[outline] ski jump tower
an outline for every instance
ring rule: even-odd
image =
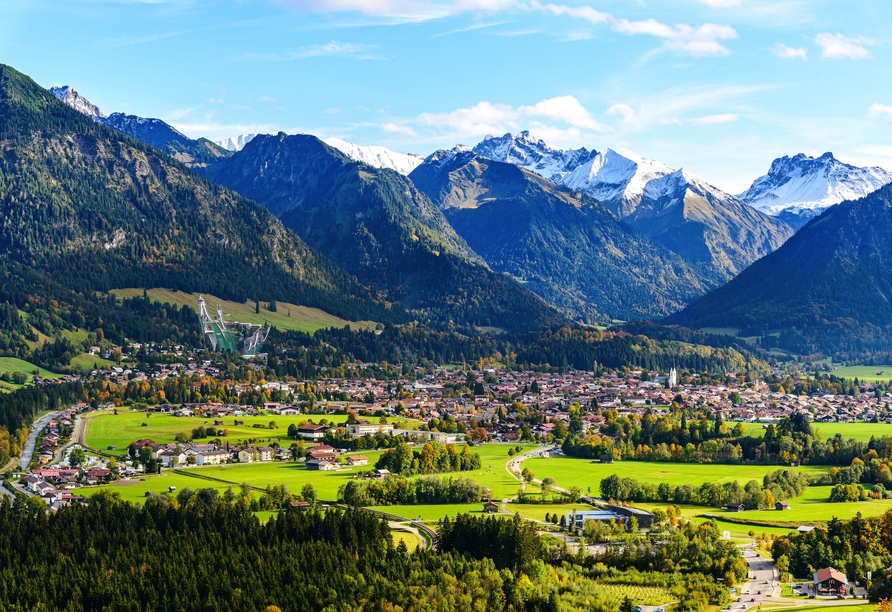
[[[238,350],[237,343],[233,337],[232,333],[227,327],[220,304],[217,308],[217,316],[213,317],[208,313],[207,306],[203,296],[199,296],[199,318],[202,326],[202,330],[213,350],[226,351],[237,351],[244,356],[256,356],[259,352],[270,331],[269,326],[245,323],[233,322],[232,327],[238,328],[239,338],[242,344],[242,350]]]

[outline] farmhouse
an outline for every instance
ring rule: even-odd
[[[368,457],[360,455],[352,456],[347,458],[346,462],[348,466],[360,466],[368,464]]]
[[[339,463],[335,460],[313,459],[306,460],[306,469],[325,471],[331,471],[338,470],[340,467]]]
[[[499,510],[499,506],[496,502],[489,501],[484,504],[483,511],[485,513],[497,513]]]

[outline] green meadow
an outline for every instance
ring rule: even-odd
[[[892,436],[892,424],[859,422],[851,423],[817,423],[812,423],[812,428],[817,431],[822,438],[834,437],[838,433],[846,439],[853,439],[861,441],[869,441],[871,437]],[[742,423],[747,434],[761,436],[766,423]]]
[[[101,451],[113,444],[120,451],[136,440],[148,438],[160,443],[172,443],[177,434],[183,432],[188,433],[200,426],[212,426],[216,418],[194,417],[181,417],[164,414],[122,410],[116,415],[111,414],[92,418],[87,426],[86,445]],[[266,415],[254,417],[223,417],[224,425],[214,427],[228,429],[228,436],[222,439],[236,445],[249,440],[256,444],[268,444],[274,442],[287,447],[294,441],[287,439],[288,425],[312,420],[316,422],[325,417],[340,423],[347,419],[342,415],[296,415],[290,416]],[[409,430],[420,423],[411,419],[391,418],[389,422],[403,423]],[[277,429],[255,428],[254,424],[266,427],[274,421]],[[244,425],[236,426],[234,422],[236,418],[244,421]],[[375,422],[378,417],[368,417]]]
[[[861,381],[872,382],[885,382],[892,381],[892,365],[880,365],[876,366],[844,366],[838,367],[829,373],[840,378],[852,379],[857,378]]]
[[[260,488],[284,484],[291,493],[299,493],[305,484],[312,484],[320,500],[335,501],[338,495],[338,489],[354,477],[357,472],[373,468],[375,462],[383,451],[365,451],[356,453],[369,457],[369,465],[332,471],[309,470],[302,462],[281,461],[185,468],[190,476],[179,474],[147,477],[145,482],[124,485],[114,484],[102,487],[116,491],[130,501],[144,500],[146,490],[160,492],[171,484],[178,487],[189,486],[194,489],[208,487],[218,488],[222,492],[229,486],[238,487],[242,482]],[[515,445],[495,444],[486,444],[472,449],[481,455],[481,470],[444,474],[445,476],[469,478],[492,490],[494,498],[500,499],[518,493],[519,485],[504,468],[509,458],[507,450]],[[463,511],[482,511],[482,504],[426,506],[437,510],[430,520],[434,520]],[[416,518],[420,506],[401,507],[391,506],[381,509],[406,518]],[[522,448],[528,451],[532,446],[527,445]],[[203,476],[214,480],[206,480],[196,476]]]
[[[31,379],[35,372],[40,376],[44,378],[61,378],[63,375],[45,369],[24,360],[12,357],[0,357],[0,374],[7,373],[21,372],[27,375],[29,381],[25,384],[30,384]],[[0,381],[0,389],[12,390],[21,388],[26,385],[20,385],[10,382]]]
[[[598,495],[600,482],[603,478],[614,474],[635,479],[639,481],[659,483],[666,482],[673,486],[688,484],[696,486],[709,482],[723,483],[735,480],[744,485],[751,480],[761,481],[766,474],[784,468],[779,466],[678,463],[628,461],[619,461],[609,464],[583,459],[564,457],[553,458],[532,458],[523,462],[523,467],[529,468],[538,480],[549,476],[555,478],[558,486],[566,488],[578,485],[583,491]],[[794,470],[805,474],[829,472],[829,466],[803,466]]]

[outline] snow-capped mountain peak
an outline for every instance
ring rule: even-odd
[[[561,179],[596,155],[596,151],[583,148],[566,150],[556,149],[549,146],[542,140],[537,138],[528,131],[523,131],[516,135],[506,134],[500,137],[487,136],[473,148],[474,152],[483,157],[497,161],[510,163],[524,168],[560,184]]]
[[[438,172],[449,166],[456,168],[462,166],[467,162],[468,158],[476,155],[472,149],[464,145],[458,144],[450,150],[445,149],[436,151],[423,160],[423,164],[434,167]]]
[[[214,142],[219,146],[229,151],[236,152],[241,151],[257,134],[245,134],[232,137],[219,141]]]
[[[748,190],[739,195],[741,199],[762,211],[775,216],[800,217],[806,221],[828,207],[846,200],[860,199],[892,181],[892,174],[880,167],[856,167],[837,160],[832,153],[828,152],[818,157],[801,154],[779,158],[773,161],[767,174],[755,180]]]
[[[82,96],[75,90],[71,87],[66,85],[60,87],[56,86],[49,89],[50,93],[69,106],[79,112],[92,118],[97,121],[106,117],[106,116],[98,107]]]
[[[327,138],[322,141],[337,149],[352,159],[375,167],[391,169],[403,175],[407,175],[425,160],[421,156],[396,152],[381,146],[364,146],[347,142],[338,138]]]
[[[594,197],[623,216],[632,210],[640,199],[648,183],[674,172],[671,168],[660,162],[643,158],[631,152],[619,153],[612,149],[606,149],[566,176],[560,181],[562,185]]]

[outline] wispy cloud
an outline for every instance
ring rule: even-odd
[[[336,41],[332,41],[328,43],[305,46],[282,53],[250,53],[241,57],[244,59],[266,61],[290,61],[318,57],[347,57],[355,59],[383,59],[382,57],[373,55],[372,51],[379,49],[377,45]]]
[[[619,103],[609,107],[606,112],[609,115],[621,115],[624,122],[629,123],[634,121],[636,117],[635,111],[629,106],[625,104]]]
[[[435,2],[419,0],[276,0],[277,4],[294,9],[328,13],[341,12],[353,12],[375,17],[387,18],[398,22],[425,21],[468,12],[494,12],[517,6],[517,0],[450,0]]]
[[[721,124],[733,122],[737,121],[739,119],[739,115],[730,113],[724,113],[722,114],[708,115],[690,120],[690,124],[698,126]]]
[[[381,125],[380,127],[384,132],[397,135],[411,137],[417,137],[418,135],[416,131],[411,127],[390,122]]]
[[[825,58],[838,58],[861,59],[870,57],[870,52],[866,47],[874,44],[872,40],[861,36],[853,37],[848,37],[842,34],[820,33],[815,38],[815,44],[822,49],[822,56]]]
[[[696,27],[685,24],[679,24],[672,26],[650,19],[639,21],[630,21],[623,19],[616,22],[612,27],[615,31],[628,35],[649,35],[663,40],[666,47],[678,51],[695,56],[728,55],[731,51],[718,41],[737,38],[737,31],[729,25],[711,24],[706,24]]]
[[[867,116],[871,118],[882,117],[888,119],[887,126],[892,127],[892,105],[884,105],[875,103],[871,105],[868,111]]]
[[[807,60],[807,49],[803,48],[795,48],[782,44],[778,44],[773,49],[773,53],[780,58],[791,59],[796,59]]]
[[[448,138],[459,140],[482,137],[488,134],[499,134],[529,130],[539,137],[554,143],[558,146],[577,146],[593,135],[607,130],[574,96],[558,96],[530,105],[516,106],[482,101],[472,106],[441,113],[421,113],[412,122],[417,126],[415,131],[427,135],[435,135],[441,139]]]

